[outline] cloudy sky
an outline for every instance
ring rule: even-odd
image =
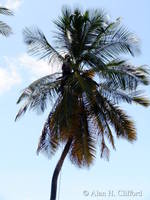
[[[42,29],[50,42],[53,42],[52,38],[54,27],[52,21],[60,14],[62,5],[80,6],[84,9],[89,8],[104,8],[113,20],[121,16],[122,21],[129,29],[137,34],[141,41],[141,46],[142,54],[136,58],[129,58],[134,64],[141,65],[146,64],[150,66],[149,46],[150,44],[150,28],[149,24],[150,18],[150,11],[149,13],[150,4],[149,0],[137,1],[139,0],[91,0],[57,0],[53,1],[47,0],[0,0],[0,5],[5,6],[13,10],[15,14],[13,17],[4,16],[0,16],[2,20],[8,23],[13,29],[13,34],[8,38],[0,37],[0,200],[34,200],[49,199],[50,184],[52,173],[60,152],[51,161],[42,155],[36,156],[36,148],[43,124],[48,114],[48,110],[42,116],[32,112],[27,114],[15,124],[14,119],[18,109],[16,103],[17,99],[23,89],[32,81],[46,74],[52,73],[56,71],[58,66],[50,66],[44,61],[38,61],[26,53],[26,47],[23,42],[22,31],[25,27],[29,27],[35,25]],[[150,175],[149,171],[150,167],[150,162],[149,155],[150,149],[149,145],[150,141],[149,126],[150,108],[146,109],[134,106],[126,107],[124,107],[133,118],[136,124],[138,136],[138,140],[132,145],[123,140],[116,141],[117,150],[111,153],[109,162],[99,159],[99,154],[94,165],[89,169],[78,169],[67,160],[64,165],[61,174],[61,178],[59,181],[60,189],[59,200],[67,199],[90,200],[90,199],[109,200],[105,197],[95,197],[90,195],[93,191],[106,192],[113,189],[114,192],[131,190],[137,192],[142,190],[142,197],[133,198],[123,197],[114,200],[150,200]],[[150,97],[150,88],[145,88],[149,97]],[[113,198],[108,199],[113,200]]]

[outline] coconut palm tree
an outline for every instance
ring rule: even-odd
[[[10,35],[12,32],[11,27],[4,22],[2,21],[0,21],[0,34],[6,36],[6,37]],[[13,15],[13,12],[8,9],[4,7],[0,7],[0,14],[5,15],[9,15],[9,16]]]
[[[113,149],[115,149],[114,134],[119,138],[123,138],[130,142],[136,141],[136,132],[134,124],[132,120],[118,104],[122,102],[130,104],[134,103],[147,107],[149,104],[148,98],[144,97],[139,89],[139,85],[148,85],[148,70],[142,66],[134,66],[122,58],[123,54],[135,56],[139,51],[138,42],[134,34],[129,32],[127,28],[123,27],[118,20],[114,22],[108,20],[105,12],[101,10],[87,10],[83,12],[79,9],[73,9],[66,8],[62,10],[62,15],[54,22],[56,26],[57,30],[55,37],[55,45],[51,45],[41,30],[37,28],[25,28],[24,33],[24,38],[28,48],[29,53],[42,59],[46,58],[50,64],[53,60],[57,67],[58,61],[62,64],[62,72],[47,75],[31,83],[22,93],[17,103],[24,101],[24,104],[17,114],[16,119],[23,115],[28,109],[33,110],[37,109],[44,112],[48,103],[51,99],[52,108],[44,125],[37,150],[37,152],[43,152],[50,156],[54,154],[62,142],[65,146],[53,174],[51,188],[51,200],[56,200],[57,182],[58,176],[67,155],[69,156],[71,161],[78,167],[91,166],[96,156],[96,147],[100,147],[100,153],[101,157],[109,158],[109,148],[105,141],[108,140]]]

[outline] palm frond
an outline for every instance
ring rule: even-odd
[[[134,102],[143,106],[146,107],[150,106],[150,102],[149,98],[141,95],[142,94],[138,94],[132,97]]]
[[[40,59],[47,58],[48,58],[49,62],[51,62],[51,59],[59,59],[57,60],[62,61],[64,60],[60,53],[53,47],[50,45],[42,31],[37,28],[25,28],[23,32],[24,36],[24,40],[28,47],[28,52],[32,55],[38,56]]]
[[[57,41],[59,45],[60,43],[61,48],[65,48],[73,58],[75,58],[77,63],[79,59],[80,61],[80,57],[84,51],[87,51],[93,42],[93,41],[97,34],[98,33],[103,30],[103,26],[106,16],[106,15],[103,10],[87,10],[84,14],[80,9],[76,8],[73,12],[68,8],[64,8],[62,12],[62,15],[58,20],[54,21],[55,24],[58,30],[56,33],[56,43]]]
[[[102,137],[101,146],[100,153],[101,151],[101,158],[107,158],[105,159],[109,160],[110,151],[105,142],[104,137]]]
[[[96,47],[99,47],[99,43],[100,43],[102,37],[106,37],[104,36],[109,33],[113,26],[116,26],[116,23],[114,22],[109,23],[111,22],[107,22],[106,18],[102,23],[102,24],[106,25],[101,27],[103,28],[99,29],[99,32],[94,36],[96,36],[91,44],[88,48],[88,52],[90,52],[92,50],[96,51],[94,50],[98,48]]]
[[[71,16],[72,14],[70,9],[68,8],[63,8],[62,11],[62,16],[57,19],[59,20],[55,20],[54,22],[55,26],[56,24],[57,30],[55,38],[56,38],[56,42],[60,43],[62,48],[66,48],[67,50],[71,50],[70,45],[70,41],[71,43],[70,39],[71,35],[70,37],[70,30],[69,28],[71,20]]]
[[[93,54],[89,54],[85,61],[90,67],[90,71],[92,72],[92,71],[96,73],[100,78],[100,80],[107,81],[110,85],[110,86],[118,88],[125,90],[134,90],[136,89],[138,85],[142,84],[145,85],[149,85],[149,70],[144,66],[136,67],[124,61],[118,60],[113,60],[110,62],[106,64],[102,62],[101,61],[98,57]]]
[[[79,167],[83,167],[85,166],[89,167],[93,162],[93,160],[95,157],[95,139],[90,135],[81,134],[81,132],[76,132],[77,136],[74,138],[70,152],[70,156],[71,162]]]
[[[25,113],[28,108],[33,109],[38,109],[38,110],[43,112],[45,109],[47,104],[47,100],[51,100],[49,101],[53,102],[51,101],[56,99],[55,98],[59,92],[59,90],[58,90],[60,86],[61,80],[56,78],[60,77],[61,73],[54,73],[56,74],[49,75],[41,78],[35,81],[26,88],[25,89],[19,98],[17,102],[18,105],[23,100],[25,101],[25,105],[20,109],[17,115],[15,120],[17,120],[21,115]]]
[[[115,26],[113,27],[115,28],[111,27],[109,32],[108,30],[103,36],[99,42],[98,46],[95,49],[95,54],[96,54],[101,58],[102,58],[106,61],[112,60],[113,59],[123,54],[130,54],[133,56],[140,52],[139,43],[137,38],[135,35],[135,34],[129,32],[126,27],[120,26]]]
[[[60,136],[60,130],[58,126],[59,126],[59,120],[57,121],[55,121],[55,118],[54,113],[57,113],[57,111],[59,108],[62,102],[62,97],[63,96],[59,95],[56,100],[53,106],[43,127],[41,136],[40,137],[38,146],[37,150],[37,154],[39,154],[41,152],[45,154],[49,157],[53,155],[56,151],[59,146],[59,145],[62,140],[62,138]],[[59,113],[62,114],[64,113]]]
[[[98,105],[100,106],[100,108],[105,114],[106,119],[111,125],[115,130],[116,133],[118,137],[121,137],[127,139],[129,141],[134,142],[132,141],[136,140],[136,132],[135,127],[133,122],[130,118],[130,117],[126,115],[124,111],[118,107],[119,106],[114,105],[105,98],[101,96],[101,95],[97,93],[96,97]]]
[[[95,148],[96,140],[94,136],[94,134],[92,134],[90,123],[90,118],[88,117],[86,109],[83,101],[81,99],[79,109],[76,117],[74,117],[75,123],[73,126],[74,131],[73,140],[72,146],[70,152],[70,157],[71,161],[79,167],[87,166],[88,167],[92,164],[93,160],[95,157],[96,150]]]
[[[11,10],[4,7],[1,7],[0,5],[0,14],[5,15],[11,15],[9,16],[13,15],[13,12]]]
[[[5,23],[1,21],[0,22],[0,34],[1,34],[7,37],[8,36],[11,34],[12,34],[12,30],[10,26]]]
[[[50,125],[52,131],[53,130],[55,132],[59,132],[60,136],[61,136],[62,140],[67,140],[65,139],[71,136],[72,136],[72,131],[73,133],[72,127],[74,123],[74,116],[78,106],[78,99],[76,96],[72,95],[71,90],[70,92],[69,88],[65,88],[65,90],[63,96],[61,94],[61,99],[57,105],[58,106],[55,106],[53,111],[52,112],[52,117]]]
[[[98,135],[98,137],[100,140],[100,145],[101,157],[106,158],[108,161],[109,157],[109,149],[106,144],[105,141],[104,137],[106,136],[113,149],[115,149],[114,138],[110,127],[109,126],[107,119],[103,110],[101,109],[94,96],[90,97],[85,94],[84,96],[84,100],[87,111],[88,109],[89,117],[91,120],[90,126],[93,126],[93,135]]]
[[[109,84],[111,83],[103,82],[105,83],[101,83],[99,87],[99,93],[110,101],[115,104],[120,104],[118,103],[125,102],[130,104],[132,103],[136,103],[141,105],[145,107],[148,107],[150,104],[149,99],[146,97],[145,97],[142,95],[143,91],[139,91],[137,90],[133,92],[128,93],[126,90],[126,92],[122,90],[114,88]]]
[[[59,146],[59,142],[60,142],[57,134],[52,134],[50,127],[50,122],[52,114],[53,113],[50,113],[44,125],[41,136],[40,137],[38,146],[37,150],[37,154],[39,154],[39,152],[42,152],[47,155],[46,156],[50,157],[50,156],[54,155],[54,154]]]

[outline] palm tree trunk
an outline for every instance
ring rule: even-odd
[[[68,154],[72,141],[72,139],[69,139],[65,146],[65,147],[57,164],[54,171],[52,179],[51,190],[50,200],[56,200],[57,187],[57,183],[58,177],[64,161],[66,157],[67,153]]]

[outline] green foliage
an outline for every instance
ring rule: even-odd
[[[121,58],[122,55],[129,54],[133,56],[140,52],[138,42],[135,35],[131,33],[117,21],[113,22],[107,20],[105,11],[99,10],[88,10],[83,12],[79,9],[72,10],[68,8],[62,9],[62,15],[54,22],[56,26],[57,30],[55,37],[55,46],[50,45],[44,34],[38,28],[26,28],[24,31],[24,38],[30,54],[37,56],[41,59],[48,58],[49,62],[59,60],[61,63],[65,61],[65,55],[69,55],[71,72],[67,78],[57,73],[46,76],[34,82],[23,91],[17,103],[21,103],[24,99],[25,103],[16,116],[16,120],[29,109],[44,111],[49,100],[54,100],[53,107],[45,123],[39,143],[37,152],[43,151],[48,155],[53,155],[56,151],[61,143],[66,143],[70,137],[72,141],[69,153],[71,161],[79,167],[88,166],[92,163],[96,155],[97,146],[100,140],[100,153],[101,157],[109,158],[109,148],[106,139],[115,150],[114,133],[118,137],[124,138],[130,142],[136,141],[136,132],[134,124],[131,118],[117,105],[122,102],[130,104],[135,103],[146,107],[149,106],[149,100],[143,96],[143,92],[139,90],[139,86],[149,84],[149,70],[144,66],[137,67],[130,64]],[[63,85],[63,93],[61,89],[62,82],[66,84]]]

